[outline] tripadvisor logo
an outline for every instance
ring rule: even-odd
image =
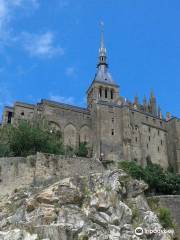
[[[144,233],[144,231],[142,227],[137,227],[135,230],[135,234],[138,236],[142,236]]]
[[[175,232],[171,229],[167,230],[168,229],[145,229],[147,228],[143,229],[142,227],[137,227],[135,230],[136,237],[137,236],[142,236],[143,234],[147,235],[156,234],[168,234],[166,233],[170,234],[172,234]]]

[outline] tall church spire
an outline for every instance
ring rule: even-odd
[[[106,62],[107,57],[106,54],[106,50],[104,42],[104,24],[103,22],[99,23],[101,24],[101,41],[99,51],[99,60],[98,67],[102,65],[108,66]]]
[[[101,24],[101,38],[99,52],[99,60],[97,66],[97,72],[94,79],[95,82],[99,82],[103,83],[116,85],[116,84],[113,80],[110,73],[109,74],[108,68],[106,52],[106,50],[104,42],[104,25],[102,21]]]

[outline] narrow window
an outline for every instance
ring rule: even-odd
[[[163,145],[163,142],[161,138],[161,145]]]
[[[160,131],[158,129],[158,137],[160,135]]]
[[[10,124],[11,122],[12,117],[13,113],[12,112],[8,112],[8,116],[7,123]]]
[[[107,98],[107,89],[105,89],[105,98]]]
[[[160,121],[160,126],[162,126],[162,121]]]
[[[113,99],[113,90],[111,90],[111,99]]]
[[[148,145],[147,143],[147,150],[149,146]]]
[[[114,134],[114,129],[112,129],[111,131],[112,137]]]
[[[158,147],[158,153],[160,150],[159,145]]]
[[[138,141],[137,137],[135,138],[136,142]]]
[[[151,128],[149,126],[149,132],[151,132]]]
[[[150,142],[151,138],[149,135],[149,140]]]
[[[100,97],[102,97],[102,87],[101,89],[100,87],[99,92]]]
[[[112,123],[114,123],[114,118],[112,118]]]

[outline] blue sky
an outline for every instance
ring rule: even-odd
[[[23,0],[0,0],[0,115],[4,105],[11,105],[15,100],[33,103],[39,102],[41,98],[45,98],[77,105],[86,106],[85,93],[95,75],[100,39],[100,31],[99,22],[103,19],[105,26],[105,43],[108,53],[108,60],[111,73],[114,79],[120,86],[121,95],[132,100],[136,93],[141,100],[145,94],[148,98],[151,89],[154,89],[158,101],[164,113],[169,110],[173,115],[180,116],[180,107],[179,103],[180,91],[180,0],[153,0],[149,1],[143,0]]]

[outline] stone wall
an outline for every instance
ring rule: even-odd
[[[48,183],[54,181],[54,179],[59,179],[71,176],[80,175],[87,175],[94,172],[102,172],[103,168],[102,163],[98,161],[91,158],[83,158],[59,156],[52,155],[46,154],[38,153],[34,156],[30,156],[26,158],[19,157],[5,158],[0,158],[0,196],[7,194],[17,188],[29,186],[31,184],[39,185]]]
[[[131,152],[131,160],[135,159],[144,167],[147,163],[147,159],[151,159],[152,162],[156,164],[160,164],[163,168],[167,169],[169,165],[168,161],[168,157],[167,148],[168,148],[167,141],[167,137],[166,122],[162,119],[156,118],[156,117],[139,111],[133,110],[131,109],[130,113],[131,143],[132,147]]]
[[[169,209],[170,209],[171,213],[171,215],[175,223],[176,227],[176,233],[179,238],[180,234],[180,195],[163,195],[162,196],[158,196],[154,197],[159,199],[159,207],[165,207]]]

